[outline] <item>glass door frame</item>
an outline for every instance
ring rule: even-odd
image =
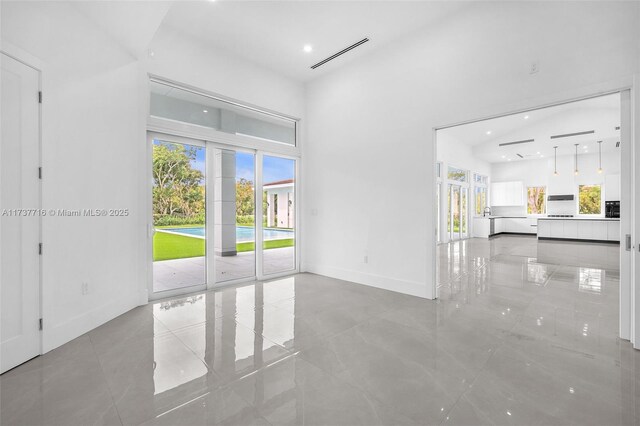
[[[447,212],[448,220],[447,225],[448,241],[458,241],[470,238],[469,237],[469,186],[461,182],[453,181],[449,181],[447,184],[447,191],[446,195],[447,203]],[[459,229],[457,233],[454,230],[454,217],[453,200],[454,188],[457,188],[459,192],[459,203],[458,203],[460,219]],[[464,232],[463,221],[466,226],[466,232]],[[466,194],[464,197],[462,193]],[[463,212],[465,216],[463,219]]]
[[[160,140],[170,143],[194,146],[207,149],[206,141],[197,139],[148,131],[147,134],[147,152],[148,156],[147,165],[148,170],[147,207],[147,240],[149,246],[147,252],[148,259],[147,262],[148,267],[147,274],[147,296],[149,301],[190,293],[206,291],[209,287],[208,285],[210,274],[212,273],[211,266],[209,259],[209,241],[213,239],[205,232],[205,260],[206,270],[205,281],[203,284],[179,288],[158,292],[154,292],[153,270],[153,239],[155,234],[155,230],[153,218],[153,171],[152,167],[153,157],[153,144],[154,140]],[[211,167],[209,155],[209,150],[205,150],[205,229],[211,229],[209,220],[210,216],[209,202],[212,198],[210,179],[211,179],[210,170]]]
[[[149,301],[209,290],[249,282],[266,280],[299,273],[300,269],[300,239],[301,231],[300,220],[301,204],[299,195],[300,179],[300,157],[275,152],[232,145],[205,138],[201,139],[181,136],[170,133],[147,130],[147,168],[148,184],[146,188],[147,200],[147,228],[146,232],[148,244],[147,255],[147,297]],[[159,292],[154,292],[153,285],[153,238],[154,234],[153,215],[153,200],[152,196],[153,182],[152,166],[153,156],[153,142],[156,138],[167,142],[197,146],[206,148],[206,171],[205,182],[206,187],[205,208],[206,215],[205,226],[207,230],[205,247],[206,267],[206,284],[193,286]],[[222,149],[254,154],[255,244],[255,275],[216,283],[216,271],[214,249],[215,239],[213,233],[213,228],[215,210],[211,202],[215,199],[215,182],[214,149]],[[294,184],[295,216],[294,243],[294,268],[270,274],[263,274],[263,235],[262,216],[263,194],[263,156],[283,158],[293,160],[295,165]]]

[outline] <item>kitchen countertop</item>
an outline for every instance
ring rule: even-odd
[[[596,217],[592,218],[588,217],[539,217],[538,220],[574,220],[601,221],[620,221],[620,218],[614,218]]]
[[[527,219],[527,217],[525,216],[478,216],[474,218],[483,219],[493,219],[508,218]]]

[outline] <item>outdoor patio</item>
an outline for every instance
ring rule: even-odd
[[[159,292],[192,286],[201,285],[206,282],[206,273],[205,256],[153,262],[153,282],[154,292]],[[255,276],[255,252],[243,252],[233,256],[224,257],[216,256],[215,260],[216,272],[216,283]],[[266,250],[264,252],[264,273],[269,274],[294,269],[294,247],[286,247]]]

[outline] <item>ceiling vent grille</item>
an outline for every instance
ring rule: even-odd
[[[365,38],[361,40],[342,50],[315,64],[310,67],[311,69],[315,69],[338,57],[359,46],[369,41],[369,38]]]
[[[550,136],[550,139],[555,139],[568,137],[584,135],[591,134],[595,133],[594,129],[589,131],[585,131],[573,133],[566,134],[554,135]]]
[[[516,141],[504,143],[500,143],[499,146],[506,146],[520,144],[529,143],[534,142],[534,139],[530,139],[526,140]]]
[[[521,158],[524,158],[524,156],[518,153],[516,155]]]

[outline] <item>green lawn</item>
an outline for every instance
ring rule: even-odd
[[[153,241],[153,245],[154,261],[184,258],[204,256],[205,250],[205,239],[196,238],[161,232],[156,232]],[[268,249],[286,247],[290,247],[294,245],[294,239],[275,240],[265,241],[264,248]],[[255,247],[255,242],[242,242],[237,244],[237,252],[253,251]]]

